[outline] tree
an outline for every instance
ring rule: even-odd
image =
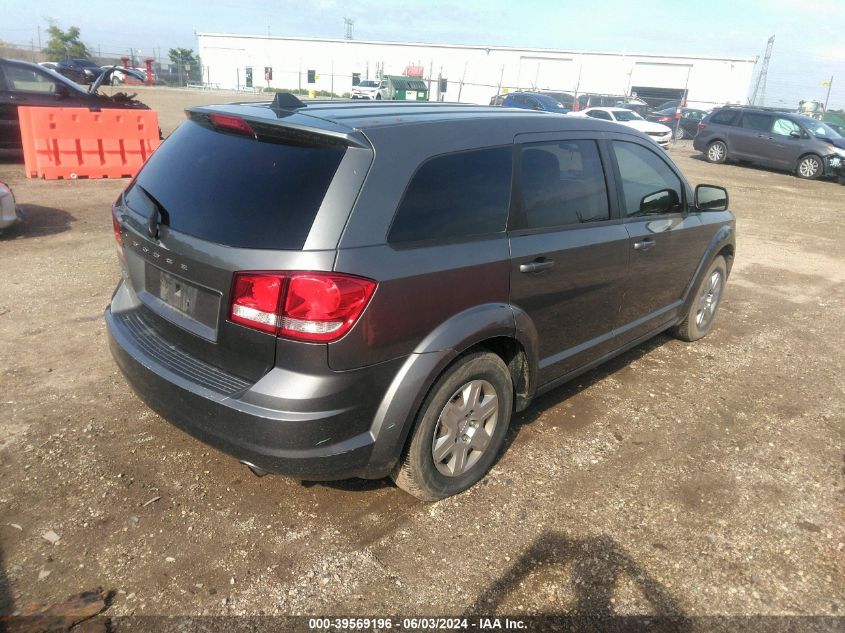
[[[47,29],[47,33],[50,37],[44,51],[50,61],[59,61],[70,58],[79,59],[90,59],[91,55],[86,46],[79,38],[80,32],[79,28],[75,26],[70,26],[66,32],[54,25],[52,25]]]
[[[168,55],[172,63],[177,66],[177,73],[179,77],[180,84],[186,79],[199,80],[201,76],[200,61],[197,55],[195,55],[192,49],[180,48],[172,48],[168,50]]]

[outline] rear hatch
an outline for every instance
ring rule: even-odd
[[[141,305],[132,313],[133,327],[163,339],[164,343],[251,382],[259,379],[275,364],[276,336],[229,321],[229,301],[235,271],[331,270],[340,228],[321,242],[308,239],[325,199],[332,198],[336,206],[338,196],[327,195],[347,156],[348,145],[341,139],[282,127],[276,122],[265,124],[229,114],[215,115],[196,111],[155,152],[115,205],[115,215],[122,227],[125,274]]]

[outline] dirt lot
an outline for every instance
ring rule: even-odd
[[[709,165],[684,142],[670,151],[692,182],[726,185],[738,220],[738,256],[714,333],[691,345],[663,335],[535,402],[513,425],[508,450],[483,484],[457,497],[431,505],[418,502],[385,482],[304,484],[280,477],[257,478],[231,458],[207,448],[159,419],[131,393],[110,357],[101,316],[119,276],[108,209],[126,181],[28,181],[16,161],[0,163],[0,178],[11,185],[30,219],[0,239],[0,383],[3,389],[0,429],[0,611],[11,612],[33,602],[52,602],[97,585],[117,591],[108,614],[391,614],[530,613],[717,615],[842,615],[845,611],[845,404],[843,313],[845,309],[845,186],[737,165]],[[166,134],[182,120],[182,106],[238,98],[228,94],[145,89],[141,97],[157,109]],[[51,529],[61,538],[54,545],[42,536]]]

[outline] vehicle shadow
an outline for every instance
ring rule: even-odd
[[[513,416],[502,452],[507,450],[519,434],[521,428],[537,420],[545,411],[562,403],[594,385],[602,381],[670,341],[674,339],[667,334],[660,334],[626,352],[607,361],[596,368],[573,379],[534,399],[527,410]]]
[[[661,334],[620,355],[607,361],[598,367],[570,381],[535,399],[526,411],[514,415],[501,452],[506,452],[517,437],[521,428],[534,422],[547,410],[571,398],[622,369],[673,339],[669,335]],[[302,481],[301,486],[308,488],[315,486],[324,487],[343,491],[356,492],[373,491],[394,486],[391,480],[386,478],[377,480],[354,479],[316,482]]]
[[[606,631],[641,631],[678,632],[691,630],[692,623],[666,589],[633,559],[609,536],[600,536],[575,540],[560,532],[547,531],[539,536],[505,573],[480,593],[465,613],[467,617],[500,613],[513,613],[513,603],[526,604],[531,615],[549,616],[548,629],[532,626],[531,630]],[[625,616],[617,614],[614,605],[619,585],[624,582],[634,589],[648,605],[647,615]],[[567,604],[554,604],[547,591],[537,591],[541,585],[545,589],[564,586],[569,581]],[[551,605],[536,614],[530,607],[531,600],[542,593],[544,602]]]
[[[724,164],[731,166],[742,167],[760,172],[793,177],[796,180],[805,180],[796,176],[794,172],[791,172],[784,169],[780,169],[763,166],[750,162],[727,158],[729,159]],[[841,183],[845,182],[845,178],[832,175],[818,177],[814,180],[837,183]],[[706,158],[704,154],[697,154],[689,156],[690,159],[706,163],[711,164]]]
[[[69,230],[76,218],[68,212],[61,209],[32,204],[19,204],[18,208],[24,213],[24,220],[13,225],[0,232],[0,240],[12,240],[56,234]]]

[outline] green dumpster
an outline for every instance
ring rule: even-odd
[[[418,78],[402,76],[387,76],[388,84],[388,99],[392,100],[413,101],[428,101],[429,92],[426,83]]]

